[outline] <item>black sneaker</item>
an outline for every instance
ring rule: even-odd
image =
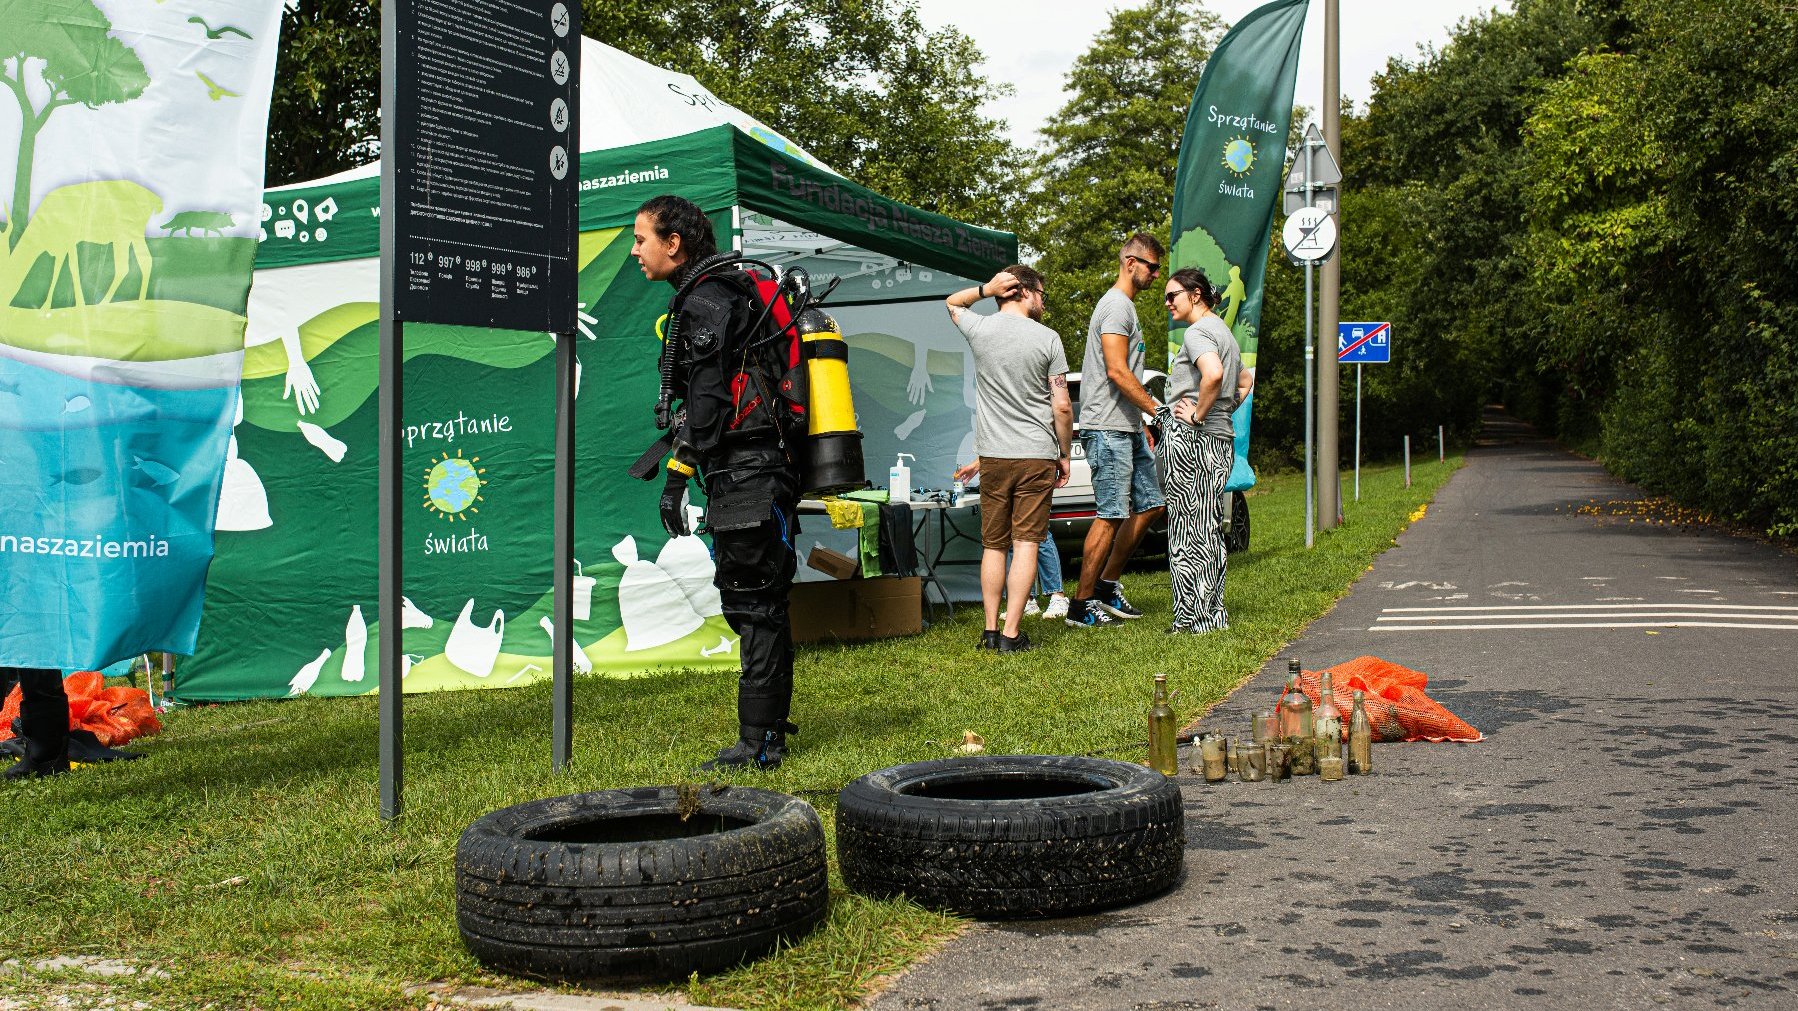
[[[1082,628],[1106,628],[1123,626],[1123,622],[1113,617],[1097,605],[1096,601],[1075,599],[1071,598],[1065,624],[1071,627]]]
[[[1015,637],[999,636],[997,650],[1002,653],[1012,653],[1032,651],[1036,648],[1024,631],[1020,630],[1019,634]]]
[[[1001,636],[997,630],[984,630],[975,648],[983,650],[996,650],[1000,648]]]
[[[1129,603],[1122,590],[1121,583],[1106,583],[1102,581],[1097,589],[1097,593],[1092,602],[1109,614],[1119,619],[1132,620],[1142,617],[1142,612]]]

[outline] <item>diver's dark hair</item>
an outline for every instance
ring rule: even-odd
[[[1207,308],[1214,309],[1218,301],[1217,294],[1204,273],[1196,268],[1188,267],[1175,271],[1169,279],[1197,297]]]
[[[638,214],[648,214],[652,218],[657,236],[664,241],[678,233],[682,238],[682,253],[687,263],[695,263],[718,253],[715,235],[711,222],[699,206],[684,198],[673,194],[663,194],[644,202],[638,209]]]

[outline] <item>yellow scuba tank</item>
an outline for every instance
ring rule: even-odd
[[[815,308],[802,311],[797,322],[806,369],[808,436],[802,485],[807,494],[824,495],[867,487],[861,442],[863,437],[857,428],[847,361],[848,349],[836,320],[826,313]]]

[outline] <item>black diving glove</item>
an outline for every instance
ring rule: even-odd
[[[664,528],[670,537],[686,536],[689,532],[686,514],[688,476],[671,467],[666,470],[666,482],[660,498],[659,511]]]

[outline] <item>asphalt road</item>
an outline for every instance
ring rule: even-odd
[[[1798,862],[1791,855],[1798,824],[1798,672],[1798,558],[1747,540],[1653,524],[1628,503],[1641,493],[1499,418],[1428,512],[1291,650],[1311,670],[1370,653],[1429,673],[1432,695],[1488,735],[1482,743],[1376,745],[1375,775],[1327,785],[1310,776],[1287,784],[1206,784],[1183,773],[1188,835],[1185,878],[1172,892],[1143,904],[1090,918],[984,924],[899,980],[872,1005],[878,1009],[1372,1008],[1720,1006],[1798,1008]],[[1234,738],[1277,695],[1282,656],[1205,720]]]

